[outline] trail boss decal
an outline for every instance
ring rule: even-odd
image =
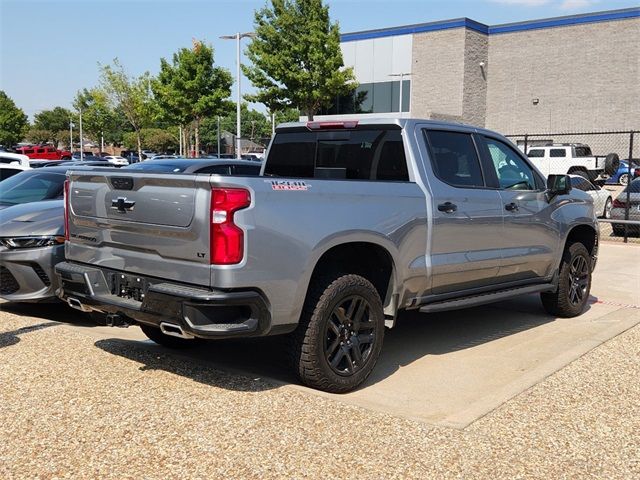
[[[303,181],[297,181],[275,180],[265,180],[265,182],[270,183],[273,191],[274,190],[302,191],[306,191],[312,186]]]

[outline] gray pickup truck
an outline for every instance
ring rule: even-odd
[[[70,172],[66,192],[66,262],[56,266],[61,286],[57,294],[75,309],[104,312],[110,325],[138,324],[149,338],[168,347],[185,347],[196,340],[287,334],[293,366],[304,384],[330,392],[345,392],[355,388],[370,374],[382,348],[385,327],[392,327],[400,309],[417,309],[427,313],[475,306],[525,294],[540,293],[545,310],[556,316],[577,316],[585,309],[597,255],[598,229],[591,198],[584,192],[572,189],[566,175],[552,175],[547,181],[514,145],[495,132],[460,125],[413,119],[282,124],[277,130],[259,177],[114,171]]]

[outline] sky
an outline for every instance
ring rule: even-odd
[[[98,64],[107,64],[117,57],[130,74],[157,73],[161,57],[168,58],[178,49],[191,46],[193,37],[214,45],[216,64],[230,69],[235,78],[236,45],[234,41],[220,40],[219,36],[252,31],[254,11],[264,6],[266,0],[24,0],[0,0],[0,86],[31,118],[40,111],[58,106],[69,108],[77,90],[98,85]],[[640,4],[637,0],[329,0],[331,18],[339,22],[342,33],[465,17],[490,25],[580,13],[634,7]],[[243,94],[252,90],[245,78],[241,83]]]

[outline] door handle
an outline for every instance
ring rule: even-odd
[[[456,211],[458,206],[450,202],[446,202],[438,205],[438,210],[442,212],[448,213],[452,213]]]
[[[512,202],[510,203],[505,205],[505,209],[508,211],[518,211],[519,209],[518,205],[516,203]]]

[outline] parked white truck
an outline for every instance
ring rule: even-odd
[[[575,144],[555,144],[544,146],[533,146],[527,149],[527,155],[531,161],[542,173],[546,177],[552,174],[561,174],[579,175],[592,182],[604,180],[615,173],[619,165],[619,159],[617,154],[611,153],[604,157],[597,157],[593,155],[590,147],[585,144],[573,143]]]

